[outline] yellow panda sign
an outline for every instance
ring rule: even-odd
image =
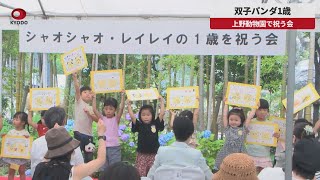
[[[32,88],[30,91],[30,95],[29,99],[32,112],[33,111],[46,110],[50,108],[55,106],[59,106],[60,104],[59,88]]]
[[[92,90],[96,93],[102,93],[121,92],[124,88],[123,75],[121,69],[116,69],[118,70],[110,70],[96,71],[92,71],[90,72],[91,82],[91,86]]]

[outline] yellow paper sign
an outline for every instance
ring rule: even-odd
[[[31,148],[33,139],[34,138],[30,137],[27,138],[23,136],[13,136],[7,135],[2,138],[2,140],[1,157],[12,158],[26,159],[30,159]]]
[[[308,106],[319,99],[320,97],[319,95],[312,84],[311,83],[299,90],[294,93],[294,113],[296,113]],[[282,102],[286,109],[287,105],[287,99],[284,99]]]
[[[33,111],[46,110],[52,107],[59,106],[60,104],[59,88],[32,88],[30,91],[30,100],[31,110]]]
[[[199,88],[198,86],[194,86],[192,87],[188,87],[168,88],[167,91],[167,109],[179,109],[194,108],[198,108],[199,106],[198,98],[199,96]]]
[[[88,66],[88,64],[85,52],[84,51],[84,47],[82,46],[78,47],[80,48],[76,48],[62,55],[61,56],[61,61],[63,68],[64,74],[67,75],[71,74],[80,70]]]
[[[276,147],[277,145],[277,139],[273,137],[273,134],[277,132],[279,132],[279,128],[277,124],[268,122],[251,122],[248,128],[249,130],[249,134],[247,135],[246,142],[249,144],[254,144],[259,145]]]
[[[126,92],[128,99],[132,101],[143,100],[149,100],[158,99],[159,95],[159,93],[157,89],[156,88],[152,88],[150,89],[146,89],[130,90],[126,90]]]
[[[253,85],[245,84],[240,83],[228,82],[228,85],[226,95],[227,101],[226,99],[226,104],[231,105],[242,107],[257,108],[257,105],[259,101],[260,97],[261,90],[261,86],[257,86]]]
[[[91,86],[92,90],[96,93],[103,93],[120,92],[124,89],[123,78],[123,73],[121,69],[116,69],[118,70],[112,70],[96,71],[92,71],[90,72],[91,80]]]
[[[274,116],[272,116],[268,119],[272,122],[276,124],[278,124],[280,132],[280,136],[279,140],[283,141],[285,140],[286,132],[286,119]]]

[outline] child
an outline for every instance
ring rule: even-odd
[[[92,145],[93,141],[92,130],[92,122],[94,121],[98,122],[98,119],[91,110],[92,107],[88,105],[92,99],[92,95],[91,88],[86,86],[80,88],[79,83],[77,77],[77,73],[73,73],[73,79],[76,93],[75,94],[75,107],[74,111],[75,115],[74,128],[74,138],[80,141],[80,148],[81,150],[84,154],[84,159],[85,163],[87,163],[92,160],[93,160],[93,151],[85,148],[88,145]]]
[[[277,145],[275,152],[274,161],[274,167],[284,168],[285,164],[285,143],[286,145],[285,139],[281,139],[283,140],[278,140]],[[297,122],[298,124],[305,121],[304,120],[305,119],[299,119],[299,120],[295,122],[295,123]],[[309,121],[305,120],[306,121],[308,122]]]
[[[191,111],[187,110],[185,110],[179,113],[179,117],[187,117],[190,121],[191,119],[194,125],[195,130],[197,126],[198,112],[199,114],[199,108],[195,108],[193,114]],[[196,129],[195,131],[191,137],[189,142],[188,143],[189,146],[195,148],[196,148],[198,144],[197,145],[196,134]],[[175,120],[176,112],[174,111],[170,111],[172,115],[171,117],[170,126],[172,128],[173,128],[174,118]]]
[[[28,116],[28,124],[32,126],[33,128],[37,130],[38,134],[38,137],[44,136],[45,134],[48,130],[47,125],[46,127],[45,122],[43,118],[46,111],[41,111],[40,116],[41,114],[41,119],[36,123],[35,124],[32,120],[33,116],[33,112],[31,110],[31,104],[29,100],[29,93],[27,98],[28,104],[27,103]]]
[[[28,115],[24,112],[18,112],[14,114],[13,119],[13,125],[15,129],[10,130],[7,134],[7,135],[14,136],[23,136],[27,138],[29,138],[30,135],[28,131],[26,129],[25,131],[25,126],[28,125]],[[9,168],[8,178],[9,180],[13,180],[14,178],[15,172],[16,170],[14,169],[18,169],[20,177],[20,180],[24,180],[26,179],[25,172],[25,164],[29,161],[25,159],[11,158],[3,158],[3,162],[4,161],[10,165]]]
[[[158,118],[155,118],[155,111],[152,106],[148,105],[142,106],[139,111],[139,117],[137,120],[132,110],[130,100],[127,101],[128,107],[128,111],[130,115],[132,122],[132,132],[138,132],[138,145],[137,150],[136,167],[139,172],[141,177],[146,177],[149,170],[153,164],[157,152],[160,145],[158,139],[158,132],[163,131],[164,129],[164,123],[163,118],[165,113],[164,100],[161,96],[159,97],[160,103],[160,112]]]
[[[226,139],[225,140],[224,145],[218,154],[215,162],[214,171],[218,171],[220,169],[220,165],[222,162],[224,158],[233,153],[246,153],[245,143],[245,139],[247,134],[247,128],[256,111],[255,109],[252,110],[247,119],[245,119],[244,111],[241,108],[235,107],[228,112],[229,108],[227,104],[225,104],[224,109],[223,123],[225,130],[225,135]]]
[[[295,151],[294,149],[293,157],[298,154],[295,153],[296,148],[297,144],[301,143],[301,141],[314,141],[315,135],[314,130],[313,132],[312,123],[310,126],[310,122],[304,119],[299,119],[298,124],[297,122],[294,126],[293,133],[293,144]],[[299,170],[299,175],[303,175],[304,176],[309,174],[312,176],[303,178],[304,179],[313,179],[314,173],[311,172],[313,168],[311,168],[311,166],[315,167],[314,165],[318,164],[319,165],[317,158],[318,156],[312,154],[310,154],[310,150],[308,153],[308,147],[301,149],[300,150],[301,146],[299,147],[300,151],[303,150],[303,152],[299,152],[300,156],[301,156],[300,161],[299,163],[294,163],[293,167],[299,164],[299,168],[293,168],[293,172],[295,171],[296,176],[297,171],[295,170]],[[284,171],[282,167],[276,167],[274,168],[266,168],[262,170],[258,177],[261,180],[281,180],[279,179],[283,180],[285,177]],[[305,161],[302,164],[301,160]],[[309,158],[306,156],[311,155]],[[313,158],[310,159],[310,158],[313,155]],[[313,170],[316,171],[316,169]],[[315,152],[318,150],[314,151]],[[317,172],[316,175],[317,177]]]
[[[267,146],[258,145],[248,144],[247,147],[248,154],[252,157],[255,162],[255,165],[258,173],[263,169],[267,167],[272,167],[271,152],[270,154],[271,148]],[[257,111],[256,109],[256,118],[252,119],[252,122],[266,122],[269,111],[269,106],[268,102],[264,99],[260,99],[260,105],[258,109]],[[277,131],[273,136],[279,139],[280,135]]]
[[[275,153],[275,160],[274,167],[279,167],[283,168],[285,165],[285,142],[283,139],[282,141],[278,141]]]
[[[44,136],[48,130],[47,126],[46,126],[43,118],[46,111],[41,111],[41,119],[36,123],[35,124],[32,120],[33,114],[32,116],[32,112],[29,108],[28,110],[29,111],[28,114],[28,124],[32,126],[33,128],[37,130],[38,134],[38,137]]]
[[[199,108],[195,108],[197,109],[194,109],[194,112],[188,111],[190,110],[185,110],[179,113],[180,118],[181,117],[184,116],[182,117],[187,117],[189,119],[193,121],[194,127],[196,127],[197,123],[198,116],[199,110]],[[171,111],[172,117],[171,115],[170,127],[173,128],[173,124],[176,114],[176,112],[171,110],[170,113]]]
[[[96,97],[97,96],[93,95],[93,110],[96,116],[102,119],[107,128],[106,133],[105,131],[106,141],[106,161],[104,167],[105,169],[108,166],[121,161],[121,148],[119,143],[119,139],[118,132],[120,120],[123,113],[124,107],[124,90],[121,94],[121,99],[120,108],[117,114],[116,113],[116,109],[117,111],[118,104],[117,100],[113,98],[109,98],[105,100],[103,109],[102,114],[97,110],[96,103]]]
[[[315,138],[315,134],[313,130],[313,127],[311,126],[307,123],[302,122],[300,123],[299,123],[294,126],[293,135],[293,145],[294,145],[299,141],[303,139],[313,139]]]

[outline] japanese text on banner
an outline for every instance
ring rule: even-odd
[[[115,20],[74,22],[70,21],[40,21],[36,20],[26,26],[21,27],[20,32],[20,52],[64,53],[66,49],[71,49],[80,45],[86,46],[86,53],[131,54],[180,54],[217,55],[285,55],[285,42],[286,36],[284,31],[275,31],[259,30],[255,31],[223,30],[218,30],[212,31],[208,25],[208,18],[204,19],[195,19],[169,20],[165,21],[161,20],[154,20],[150,21],[142,20],[135,21],[121,20],[122,24]]]

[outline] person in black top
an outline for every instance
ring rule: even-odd
[[[141,177],[146,177],[150,168],[153,164],[157,152],[160,145],[158,139],[158,132],[164,131],[164,123],[163,118],[165,113],[164,100],[161,96],[159,97],[160,103],[160,111],[159,116],[155,119],[155,111],[151,105],[145,105],[140,108],[139,113],[138,119],[136,119],[135,115],[132,110],[130,100],[127,100],[128,107],[128,111],[130,115],[132,122],[132,132],[138,132],[138,145],[137,150],[136,167],[138,170]]]

